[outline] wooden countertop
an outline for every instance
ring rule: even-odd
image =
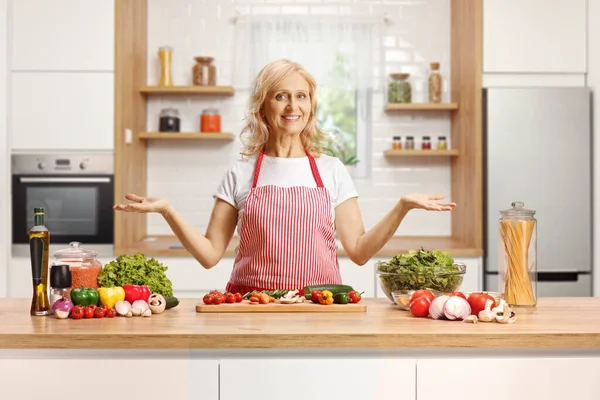
[[[423,247],[430,250],[437,249],[447,251],[454,257],[478,257],[483,255],[482,249],[472,248],[462,243],[455,238],[451,237],[405,236],[395,236],[378,252],[377,257],[391,257],[398,254],[403,253]],[[170,257],[191,256],[184,248],[173,248],[173,246],[179,242],[175,236],[150,236],[145,238],[133,247],[129,248],[119,248],[115,245],[115,255],[119,255],[127,253],[132,254],[140,252],[148,256],[165,256]],[[235,235],[229,245],[224,256],[235,256],[234,252],[239,242],[239,238]],[[338,256],[348,256],[341,246],[338,250]]]
[[[148,318],[143,317],[81,320],[60,320],[53,317],[29,317],[29,299],[0,299],[0,348],[74,348],[170,349],[193,348],[215,349],[252,348],[497,348],[600,348],[600,298],[541,298],[537,308],[517,309],[517,322],[513,324],[481,323],[474,324],[455,321],[439,321],[414,317],[391,304],[387,299],[364,299],[368,307],[367,313],[290,313],[200,314],[195,312],[196,299],[183,299],[178,307]]]

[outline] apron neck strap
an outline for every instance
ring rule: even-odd
[[[320,174],[316,165],[316,162],[313,156],[308,152],[306,151],[309,162],[313,176],[316,182],[318,188],[324,187]],[[254,173],[252,188],[256,188],[264,156],[264,147],[259,153]]]

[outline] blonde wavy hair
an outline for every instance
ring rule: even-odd
[[[267,142],[269,135],[269,127],[261,115],[266,98],[280,82],[292,73],[297,72],[309,83],[309,92],[311,103],[311,114],[306,126],[300,134],[301,141],[306,151],[317,157],[324,152],[331,139],[328,133],[318,127],[316,116],[318,105],[316,94],[317,85],[315,79],[299,64],[285,59],[281,59],[269,63],[263,67],[256,77],[253,85],[253,89],[248,106],[245,125],[241,132],[240,137],[245,149],[241,154],[247,156],[258,153]]]

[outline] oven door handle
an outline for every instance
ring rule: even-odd
[[[82,178],[76,177],[22,177],[18,179],[22,183],[110,183],[111,179],[107,177],[92,177],[88,178],[80,177]]]

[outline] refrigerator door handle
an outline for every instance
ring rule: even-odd
[[[578,272],[537,272],[537,278],[538,282],[577,282],[579,274]]]

